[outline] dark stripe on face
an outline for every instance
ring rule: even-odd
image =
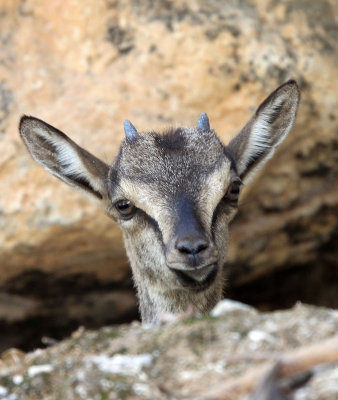
[[[212,238],[215,239],[215,231],[217,220],[221,214],[229,214],[234,211],[238,209],[238,207],[237,203],[233,204],[229,202],[223,197],[218,204],[215,209],[213,214],[211,226],[211,230]]]
[[[184,194],[179,196],[175,203],[174,207],[176,215],[175,228],[176,234],[179,236],[189,235],[197,233],[201,234],[205,233],[204,229],[199,219],[195,203],[187,197],[188,196]]]
[[[162,233],[158,224],[156,220],[149,215],[144,211],[140,209],[137,210],[138,216],[138,218],[141,218],[144,222],[145,220],[146,225],[150,225],[158,238],[160,242],[164,249],[163,237]]]
[[[223,206],[222,201],[223,203],[223,197],[216,207],[213,214],[211,226],[211,232],[213,240],[215,239],[215,230],[217,219],[220,214],[222,210]]]

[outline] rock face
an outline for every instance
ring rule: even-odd
[[[322,304],[338,305],[336,291],[338,176],[336,47],[338,32],[335,17],[338,3],[332,0],[232,1],[142,1],[75,0],[71,2],[32,0],[3,0],[0,6],[0,177],[3,189],[0,198],[0,332],[13,332],[13,344],[22,345],[22,322],[28,319],[33,326],[46,326],[45,333],[57,336],[57,328],[48,328],[56,321],[68,321],[71,328],[81,320],[88,325],[134,316],[136,304],[119,229],[83,198],[49,175],[33,162],[18,137],[17,125],[21,114],[30,114],[45,120],[71,135],[73,139],[107,161],[112,161],[122,138],[122,121],[128,117],[140,130],[161,129],[171,124],[192,125],[201,111],[208,112],[213,127],[226,142],[242,127],[263,98],[282,82],[293,76],[301,85],[302,99],[295,128],[281,148],[243,195],[241,212],[233,224],[229,258],[229,294],[264,307],[291,305],[298,298]],[[110,310],[108,318],[98,310]],[[118,301],[122,290],[124,302]]]
[[[292,400],[337,400],[338,392],[337,374],[338,370],[338,312],[328,309],[299,305],[288,311],[260,314],[254,308],[226,301],[226,305],[218,305],[217,317],[206,317],[202,319],[188,319],[151,329],[143,329],[138,323],[117,327],[104,328],[98,331],[87,331],[81,329],[74,333],[71,338],[45,350],[39,350],[25,355],[13,350],[7,351],[0,360],[0,395],[12,400],[29,400],[38,398],[59,399],[150,399],[239,400],[249,393],[255,391],[258,383],[277,358],[281,359],[285,369],[280,375],[293,377]],[[291,399],[290,394],[283,394],[283,388],[290,387],[277,378],[277,382],[270,382],[285,400]],[[249,397],[261,400],[276,400],[277,396],[265,397]],[[276,389],[279,383],[282,389]],[[309,374],[312,370],[312,380]]]

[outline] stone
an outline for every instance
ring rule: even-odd
[[[218,302],[218,303],[213,309],[210,314],[211,316],[216,317],[232,315],[236,315],[238,316],[245,317],[247,313],[248,314],[257,312],[256,311],[253,307],[247,305],[240,302],[228,299],[223,299],[222,301]]]
[[[257,397],[257,389],[261,395],[262,387],[258,385],[271,368],[275,369],[276,359],[281,360],[279,373],[273,375],[275,391],[289,389],[281,399],[335,400],[338,395],[338,358],[337,347],[338,312],[334,310],[299,304],[292,309],[269,313],[248,313],[245,318],[239,315],[231,315],[220,317],[189,318],[161,326],[144,329],[140,324],[132,324],[102,328],[98,330],[83,330],[51,347],[25,354],[19,363],[14,365],[6,359],[0,359],[0,386],[5,394],[14,399],[29,400],[38,396],[52,400],[61,398],[74,399],[82,398],[113,399],[123,398],[134,399],[192,399],[196,400],[219,399],[242,400],[251,393],[250,399],[274,400],[278,397]],[[273,341],[262,341],[261,347],[252,349],[252,330],[270,336],[269,327],[272,323],[277,327]],[[294,381],[293,385],[286,385],[285,378]],[[290,371],[286,374],[288,364]]]

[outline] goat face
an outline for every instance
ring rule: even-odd
[[[128,120],[124,123],[126,136],[115,162],[109,166],[79,146],[63,133],[42,121],[32,117],[22,117],[20,125],[20,134],[33,158],[51,173],[68,184],[85,193],[99,203],[104,212],[118,222],[122,228],[128,253],[138,287],[145,281],[158,291],[157,301],[162,302],[161,290],[173,290],[204,291],[221,279],[221,269],[225,261],[229,223],[236,211],[241,182],[246,182],[261,165],[272,156],[276,148],[288,134],[294,121],[300,96],[297,84],[291,80],[278,88],[261,104],[253,116],[237,136],[226,147],[221,143],[214,131],[210,129],[208,117],[202,114],[195,128],[178,128],[162,135],[152,132],[140,134]],[[170,305],[169,309],[174,309],[176,305]]]
[[[237,210],[237,203],[241,181],[230,151],[222,144],[213,130],[198,127],[174,129],[162,135],[153,132],[140,134],[130,141],[126,139],[122,145],[119,155],[110,170],[108,182],[110,188],[111,214],[120,224],[131,247],[137,244],[137,257],[143,259],[142,266],[152,265],[151,272],[167,286],[173,287],[177,286],[200,291],[212,284],[225,260],[228,225]]]

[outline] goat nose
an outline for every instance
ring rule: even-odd
[[[182,253],[193,255],[195,255],[208,248],[209,245],[207,240],[205,238],[201,237],[197,236],[199,237],[187,237],[179,238],[176,242],[176,249]]]

